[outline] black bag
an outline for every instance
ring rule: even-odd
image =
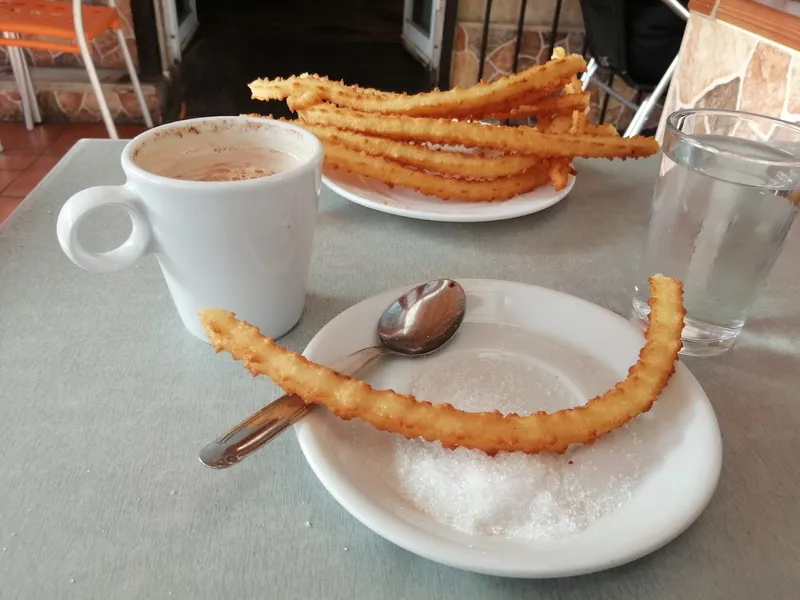
[[[600,66],[608,69],[622,78],[632,88],[648,91],[658,83],[679,51],[686,22],[660,0],[580,0],[588,46],[591,54]],[[688,5],[688,0],[679,0],[682,5]]]

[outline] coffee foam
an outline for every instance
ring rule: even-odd
[[[178,155],[161,157],[157,164],[140,166],[157,175],[175,179],[206,182],[238,181],[266,177],[295,168],[298,164],[298,160],[290,154],[275,149],[255,146],[234,148],[188,148]]]
[[[127,156],[138,168],[156,175],[178,180],[204,182],[228,182],[267,177],[300,167],[321,151],[320,143],[311,134],[270,119],[245,119],[234,117],[208,117],[165,126],[144,134],[132,145]]]

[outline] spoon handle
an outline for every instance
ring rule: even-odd
[[[277,399],[255,413],[203,448],[199,455],[200,461],[208,467],[219,469],[227,468],[241,461],[282,433],[286,429],[309,412],[314,405],[307,405],[300,396],[288,394]],[[368,364],[389,351],[382,347],[368,347],[351,354],[335,364],[332,368],[342,375],[353,376]]]

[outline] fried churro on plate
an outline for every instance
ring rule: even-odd
[[[575,170],[572,162],[575,157],[615,159],[647,157],[659,151],[659,145],[653,138],[642,136],[623,139],[612,125],[594,126],[587,123],[589,94],[582,91],[578,76],[587,66],[581,55],[569,55],[561,48],[556,48],[550,61],[489,82],[480,82],[470,87],[408,95],[349,85],[312,74],[254,81],[249,85],[253,99],[284,101],[299,118],[298,123],[319,136],[326,149],[326,166],[375,179],[391,186],[405,187],[443,200],[470,202],[504,201],[549,184],[557,192],[566,188]],[[509,119],[535,119],[536,125],[509,126],[501,123]]]
[[[650,278],[651,294],[649,324],[638,360],[629,370],[627,377],[605,393],[589,400],[584,405],[550,413],[538,412],[529,415],[503,414],[499,412],[465,412],[447,404],[435,404],[389,390],[377,390],[360,380],[340,375],[328,367],[317,364],[261,335],[257,328],[236,318],[235,314],[219,309],[201,311],[200,320],[217,352],[227,351],[253,374],[267,376],[288,393],[300,396],[307,404],[322,404],[342,419],[360,418],[378,429],[399,434],[409,439],[418,438],[439,442],[446,448],[461,447],[480,450],[491,456],[500,452],[563,453],[573,444],[588,444],[622,426],[652,407],[673,374],[680,349],[684,314],[681,281],[657,275]]]

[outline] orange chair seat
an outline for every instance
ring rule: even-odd
[[[49,38],[57,38],[61,40],[75,40],[76,36],[73,15],[73,8],[71,2],[63,2],[40,0],[0,0],[0,31]],[[122,28],[118,11],[113,7],[93,5],[83,5],[82,10],[85,36],[87,40],[91,40],[109,29],[117,30]],[[63,44],[29,40],[17,40],[0,38],[0,45],[9,45],[56,49],[60,51],[66,51]],[[75,53],[79,53],[77,46],[73,46]]]

